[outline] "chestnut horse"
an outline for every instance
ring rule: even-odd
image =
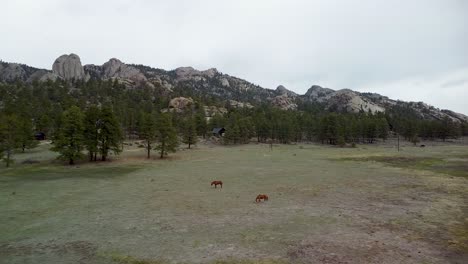
[[[259,203],[257,202],[261,202],[261,200],[266,201],[268,201],[268,196],[264,194],[259,194],[256,198],[256,202]]]
[[[212,187],[214,185],[216,189],[217,185],[220,185],[222,189],[223,182],[221,181],[212,181],[211,184]]]

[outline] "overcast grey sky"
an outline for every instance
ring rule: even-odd
[[[131,0],[69,0],[0,0],[0,59],[50,69],[55,58],[62,54],[74,52],[80,56],[83,64],[102,64],[114,56],[128,63],[143,64],[165,69],[187,66],[203,69],[215,67],[221,72],[242,78],[267,88],[275,88],[280,84],[299,93],[304,93],[311,85],[316,84],[335,89],[348,88],[360,91],[377,92],[396,99],[423,101],[440,108],[446,108],[468,114],[468,0],[325,0],[321,1],[291,0],[287,1],[263,0],[175,0],[169,1]]]

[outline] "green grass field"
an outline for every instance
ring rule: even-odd
[[[45,144],[28,153],[16,155],[13,169],[0,168],[0,263],[279,263],[468,263],[468,146],[450,144],[422,148],[407,146],[400,152],[387,145],[368,145],[342,149],[319,145],[277,145],[271,152],[268,145],[247,145],[232,147],[201,145],[195,149],[181,151],[164,160],[145,160],[144,150],[131,147],[110,162],[90,164],[85,163],[70,167],[53,160],[55,156]],[[269,194],[269,202],[255,204],[255,196],[261,193]],[[223,180],[223,189],[209,187],[212,180]]]

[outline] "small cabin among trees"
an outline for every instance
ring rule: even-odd
[[[46,136],[45,133],[41,132],[38,132],[34,134],[34,137],[35,139],[40,141],[41,140],[46,140]]]
[[[222,127],[220,128],[213,128],[212,133],[213,136],[217,136],[220,137],[224,136],[225,130],[226,129]]]

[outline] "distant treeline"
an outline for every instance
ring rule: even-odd
[[[11,155],[18,150],[24,151],[37,145],[34,135],[40,131],[53,141],[53,150],[70,163],[82,158],[86,149],[89,161],[105,160],[110,153],[119,154],[125,139],[142,139],[149,158],[152,150],[158,150],[160,157],[164,157],[168,152],[175,151],[180,139],[189,146],[196,143],[198,137],[205,137],[211,135],[211,130],[216,127],[223,127],[227,130],[222,140],[226,144],[244,144],[255,138],[260,142],[270,142],[285,143],[307,141],[314,141],[343,146],[347,143],[372,143],[376,140],[386,140],[393,132],[416,144],[420,138],[432,140],[438,139],[444,140],[468,134],[468,124],[453,122],[447,118],[443,120],[421,120],[410,108],[395,108],[385,113],[338,113],[326,111],[321,105],[309,103],[300,104],[298,111],[288,111],[275,108],[266,103],[251,108],[233,108],[220,98],[210,95],[194,98],[194,105],[189,109],[181,113],[161,112],[168,107],[171,94],[159,87],[153,88],[128,89],[117,81],[108,81],[68,82],[61,81],[35,82],[31,84],[19,82],[11,84],[0,84],[0,157],[9,165],[11,161]],[[228,113],[224,115],[216,115],[206,122],[204,110],[205,105],[227,108]],[[179,90],[178,95],[184,95]]]

